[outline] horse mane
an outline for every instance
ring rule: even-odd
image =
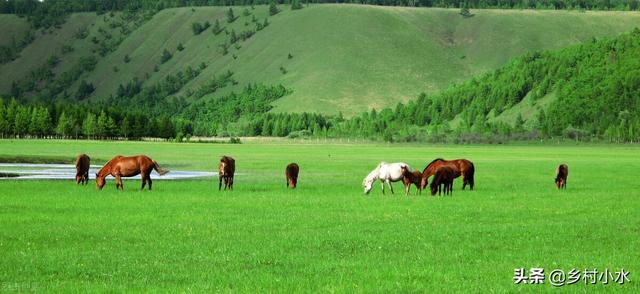
[[[111,167],[112,165],[115,160],[120,158],[124,156],[118,155],[117,155],[107,162],[96,174],[97,175],[101,175],[103,171],[104,170],[108,168],[108,169],[110,173]]]
[[[426,170],[434,163],[438,161],[447,161],[442,158],[437,158],[435,159],[426,166],[425,169]]]
[[[387,164],[387,163],[383,161],[379,163],[374,170],[373,170],[365,177],[363,181],[363,186],[367,181],[371,181],[373,182],[377,178],[380,169],[383,164]]]

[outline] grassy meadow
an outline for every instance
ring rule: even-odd
[[[635,174],[640,166],[639,147],[620,145],[519,145],[491,146],[397,145],[371,144],[294,144],[284,141],[261,144],[184,144],[141,142],[44,141],[0,140],[0,158],[29,157],[69,159],[82,152],[90,154],[93,164],[102,163],[117,154],[147,154],[164,167],[176,170],[212,170],[220,155],[227,154],[236,158],[237,172],[234,192],[217,192],[212,179],[173,181],[154,181],[154,191],[139,191],[139,180],[126,180],[124,191],[117,191],[111,178],[103,191],[96,191],[93,179],[87,187],[77,187],[73,181],[36,181],[0,180],[0,291],[51,291],[55,292],[126,291],[358,292],[480,292],[553,291],[553,285],[513,285],[513,268],[543,267],[547,273],[556,268],[628,270],[632,281],[624,284],[564,286],[564,290],[582,292],[594,289],[633,292],[640,290],[634,277],[640,270],[639,246],[640,210]],[[460,179],[455,180],[453,197],[403,196],[401,183],[394,184],[396,195],[381,195],[379,183],[368,197],[362,194],[361,179],[381,161],[403,161],[420,170],[435,157],[471,159],[476,165],[476,191],[460,191]],[[298,190],[285,190],[284,166],[293,160],[301,166]],[[553,181],[555,168],[561,161],[569,165],[570,172],[566,191],[556,191]]]

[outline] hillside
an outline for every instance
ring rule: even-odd
[[[47,61],[51,55],[56,55],[60,61],[51,63],[51,73],[29,86],[36,92],[46,79],[54,79],[62,73],[74,70],[83,58],[94,55],[96,64],[76,71],[57,84],[68,85],[56,97],[75,97],[81,80],[85,80],[96,88],[87,99],[99,100],[116,93],[120,85],[125,85],[136,78],[148,87],[190,66],[196,69],[203,61],[207,68],[172,95],[186,97],[189,102],[197,98],[192,94],[213,78],[230,70],[236,83],[220,89],[214,94],[204,95],[206,99],[233,91],[240,92],[248,83],[281,84],[293,92],[272,103],[276,112],[296,112],[307,111],[335,114],[339,111],[348,116],[373,108],[380,109],[416,98],[422,92],[432,94],[447,88],[452,83],[464,81],[504,65],[509,59],[533,51],[561,48],[597,37],[615,35],[630,30],[640,22],[640,14],[631,12],[522,11],[516,10],[473,10],[474,17],[462,18],[456,9],[436,9],[327,4],[291,11],[288,6],[281,6],[282,13],[268,17],[267,6],[257,6],[247,17],[242,14],[244,7],[233,7],[238,19],[231,24],[226,23],[227,7],[206,7],[165,9],[148,18],[144,16],[132,17],[120,12],[113,14],[75,13],[58,29],[53,28],[37,32],[34,41],[21,51],[17,59],[0,66],[0,93],[10,94],[13,82],[29,80]],[[191,24],[218,21],[229,31],[241,32],[254,27],[251,19],[254,15],[260,23],[267,17],[270,25],[244,41],[238,42],[239,48],[231,46],[226,56],[219,47],[230,38],[223,32],[215,36],[209,29],[195,36]],[[11,15],[1,15],[0,29],[21,33],[24,20]],[[165,48],[174,56],[163,64],[159,61]],[[39,96],[25,91],[26,98]],[[184,48],[181,52],[176,49],[181,42]]]
[[[183,99],[165,99],[207,68],[203,65],[173,74],[153,86],[128,85],[118,90],[119,95],[98,103],[19,103],[16,99],[6,100],[0,99],[0,135],[13,137],[57,135],[61,137],[110,138],[139,138],[147,136],[179,139],[185,136],[284,136],[351,137],[390,141],[473,142],[500,142],[513,139],[525,139],[532,140],[563,137],[582,140],[604,140],[616,142],[640,142],[640,27],[615,37],[597,39],[561,49],[529,53],[511,60],[504,66],[460,84],[455,84],[436,95],[422,94],[416,99],[377,111],[373,110],[348,118],[306,113],[274,113],[270,104],[290,95],[292,91],[282,86],[247,85],[240,92],[188,103]],[[222,89],[231,82],[233,75],[227,73],[215,77],[204,90]],[[200,87],[193,95],[198,96],[204,93]]]

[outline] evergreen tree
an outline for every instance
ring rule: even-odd
[[[237,36],[234,29],[232,29],[230,35],[230,44],[235,44],[238,40]]]
[[[165,63],[166,62],[172,58],[172,54],[166,49],[164,49],[161,58],[161,64]]]
[[[78,90],[76,94],[76,99],[78,100],[82,100],[88,97],[95,89],[92,83],[88,83],[86,80],[82,80],[79,85]]]
[[[63,137],[67,137],[71,135],[74,130],[75,124],[72,117],[65,115],[67,114],[63,111],[60,116],[58,120],[58,125],[57,125],[55,130],[56,134],[57,134]]]
[[[228,12],[227,10],[227,22],[230,23],[234,22],[236,19],[235,14],[234,16],[234,12],[232,8],[229,8]]]
[[[51,126],[51,120],[48,109],[44,107],[37,107],[32,110],[31,120],[29,127],[29,133],[38,137],[42,137],[42,136],[50,134]]]
[[[4,138],[6,136],[9,134],[9,124],[7,120],[7,112],[4,101],[1,97],[0,99],[0,137]]]
[[[123,137],[128,138],[129,138],[131,130],[131,127],[130,122],[128,117],[124,117],[120,123],[121,127],[120,129],[120,133]]]
[[[107,115],[105,111],[101,111],[97,119],[96,126],[96,135],[102,138],[106,137],[108,134],[108,121],[109,117]]]
[[[301,4],[300,0],[292,0],[291,3],[291,10],[298,10],[303,8],[302,4]]]
[[[83,122],[82,126],[83,134],[88,138],[92,138],[97,135],[97,124],[96,117],[92,112],[88,112],[86,117]]]
[[[520,113],[519,113],[516,119],[514,126],[514,131],[517,133],[523,133],[525,130],[524,126],[525,122]]]
[[[6,117],[6,121],[7,125],[6,127],[6,131],[8,135],[16,135],[15,128],[16,116],[19,106],[15,98],[12,98],[7,106],[5,111]]]
[[[269,12],[271,16],[278,14],[280,11],[277,7],[276,3],[275,1],[271,1],[269,5]]]
[[[214,35],[218,35],[223,29],[220,24],[219,20],[217,18],[215,22],[215,23],[212,29],[212,31]]]
[[[110,116],[108,116],[105,125],[105,136],[109,137],[113,137],[118,135],[118,129],[115,120]]]
[[[15,120],[14,127],[14,133],[19,136],[23,136],[28,134],[31,117],[31,112],[29,108],[25,106],[19,106],[16,110]]]

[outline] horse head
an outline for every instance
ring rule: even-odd
[[[425,189],[428,183],[428,177],[427,177],[423,175],[422,176],[421,183],[420,185],[421,189]]]
[[[368,177],[363,180],[363,182],[364,194],[366,195],[370,192],[372,188],[373,180],[370,178]]]
[[[96,188],[101,191],[105,184],[105,176],[100,176],[99,173],[96,173]]]

